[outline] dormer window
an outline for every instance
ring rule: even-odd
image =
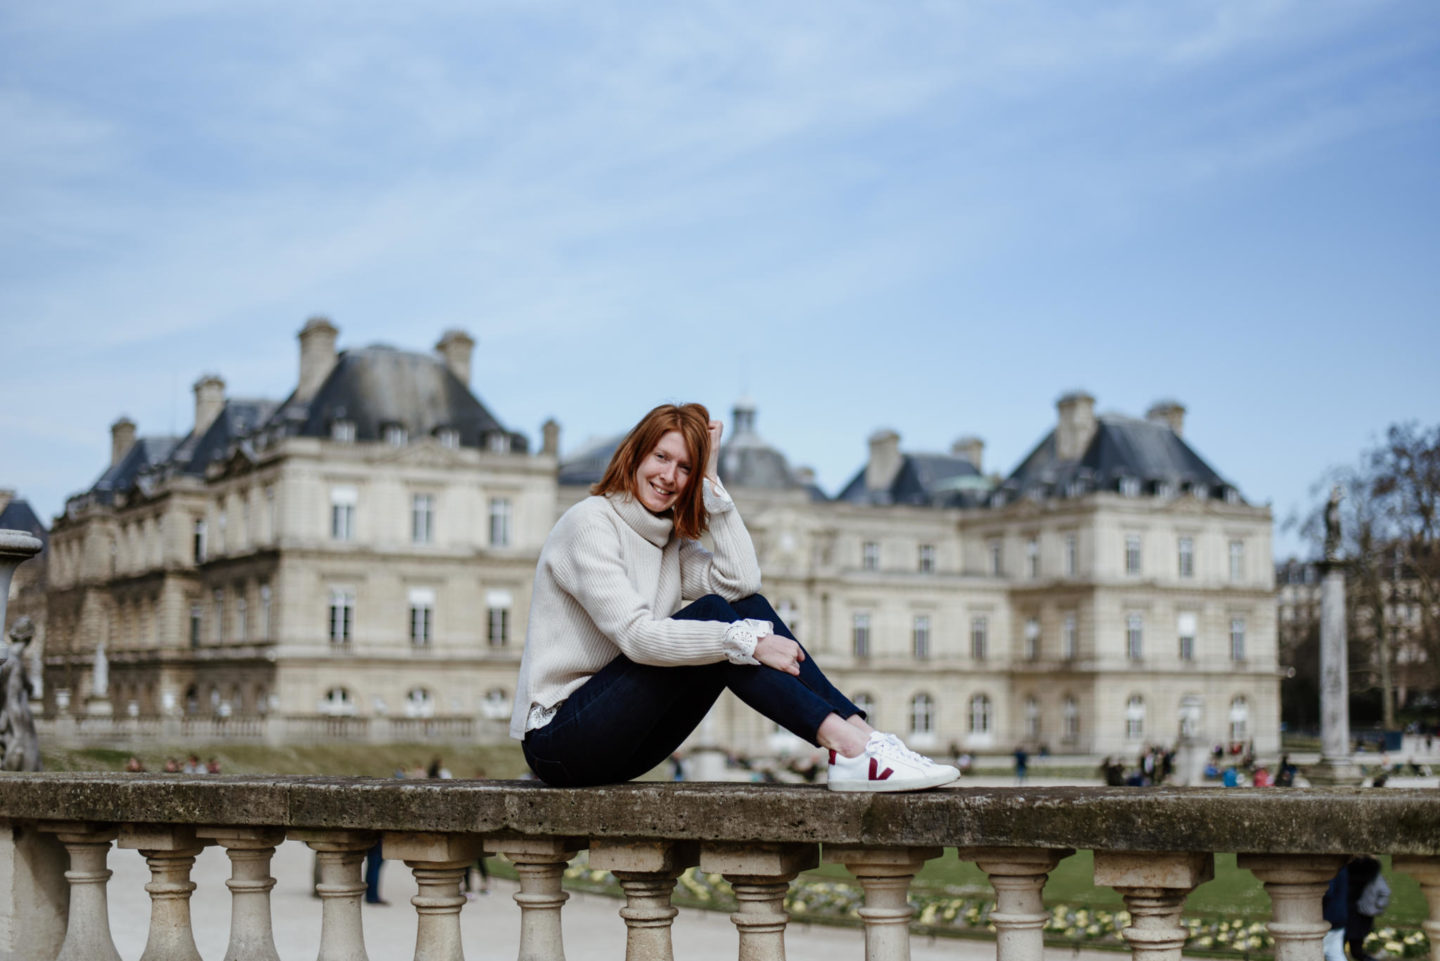
[[[1139,496],[1141,485],[1138,479],[1131,477],[1122,477],[1119,481],[1118,491],[1122,496],[1131,497]]]
[[[436,437],[440,445],[445,448],[452,449],[457,449],[460,445],[459,433],[457,429],[450,427],[441,427],[436,432]]]
[[[331,439],[339,443],[354,443],[356,436],[355,422],[343,418],[334,420],[331,427]]]
[[[1086,492],[1086,485],[1084,481],[1079,479],[1073,479],[1067,483],[1065,490],[1066,497],[1071,498],[1077,498],[1083,496]]]
[[[1168,499],[1173,498],[1175,491],[1174,484],[1168,481],[1162,481],[1157,483],[1155,493],[1157,498]]]
[[[1224,497],[1226,503],[1233,504],[1238,504],[1241,500],[1238,490],[1232,487],[1226,487]]]
[[[490,451],[498,453],[507,453],[510,448],[510,443],[509,438],[503,431],[497,431],[490,434],[487,440],[487,446]]]
[[[1203,501],[1208,499],[1209,495],[1209,491],[1206,485],[1197,483],[1192,485],[1190,491],[1191,495],[1197,500]]]
[[[384,430],[384,439],[387,444],[394,447],[402,447],[406,445],[408,441],[408,433],[406,429],[402,424],[387,424]]]

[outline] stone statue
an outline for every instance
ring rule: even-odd
[[[29,616],[19,618],[10,631],[10,642],[4,661],[0,665],[0,771],[37,771],[41,769],[38,740],[29,704],[29,699],[33,689],[27,673],[24,660],[26,649],[34,637],[34,626]]]
[[[1340,485],[1335,485],[1332,489],[1324,514],[1325,529],[1324,552],[1324,559],[1328,562],[1335,562],[1339,557],[1340,541],[1341,537],[1340,522],[1340,503],[1343,495]]]

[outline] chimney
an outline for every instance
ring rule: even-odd
[[[1061,461],[1075,460],[1082,456],[1094,435],[1097,426],[1094,414],[1094,397],[1084,391],[1074,391],[1064,395],[1057,401],[1058,421],[1056,432],[1056,456]]]
[[[1177,437],[1183,436],[1184,417],[1187,409],[1179,402],[1172,400],[1160,400],[1153,404],[1147,412],[1146,417],[1148,421],[1169,427]]]
[[[452,329],[445,332],[435,348],[451,372],[464,384],[468,387],[470,383],[471,371],[471,356],[476,341],[462,330]]]
[[[549,418],[542,425],[542,448],[540,452],[542,455],[559,457],[559,447],[560,425],[554,418]]]
[[[973,435],[967,435],[956,440],[953,444],[951,449],[952,455],[964,458],[970,462],[978,472],[984,472],[982,467],[984,444],[983,440]]]
[[[127,417],[123,415],[111,425],[112,443],[112,454],[111,467],[118,465],[134,444],[136,437],[136,424]]]
[[[219,376],[211,374],[202,376],[194,385],[195,401],[195,422],[194,431],[197,436],[205,431],[219,415],[225,404],[225,382]]]
[[[866,469],[865,485],[867,489],[872,491],[886,489],[893,481],[901,466],[901,457],[899,449],[900,435],[891,429],[881,429],[872,434],[869,439],[870,456]]]
[[[332,370],[336,361],[335,347],[338,330],[327,318],[317,316],[309,319],[298,336],[300,343],[300,371],[296,394],[298,400],[310,400]]]

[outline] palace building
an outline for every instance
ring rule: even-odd
[[[178,729],[280,741],[335,736],[381,739],[504,737],[538,552],[557,514],[588,493],[619,437],[559,457],[559,425],[547,423],[537,452],[470,390],[471,338],[451,330],[429,355],[380,346],[336,351],[337,328],[317,317],[301,330],[297,388],[283,401],[231,398],[213,374],[195,383],[195,424],[185,437],[142,437],[125,417],[112,427],[112,462],[90,489],[71,498],[50,532],[44,694],[48,715],[125,730]],[[721,472],[756,540],[768,596],[836,682],[874,717],[922,751],[1008,751],[1021,744],[1066,753],[1127,753],[1176,740],[1184,714],[1206,744],[1249,742],[1261,753],[1279,750],[1279,682],[1269,508],[1252,505],[1184,441],[1182,405],[1157,403],[1143,419],[1096,412],[1094,398],[1078,391],[1060,398],[1055,424],[1008,477],[985,473],[981,440],[963,437],[949,453],[906,452],[893,430],[872,435],[866,462],[834,498],[757,434],[754,404],[738,404],[721,455]],[[696,738],[749,753],[796,749],[799,742],[726,696]]]

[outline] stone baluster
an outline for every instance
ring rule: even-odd
[[[1429,906],[1429,918],[1421,924],[1429,940],[1431,961],[1440,961],[1440,856],[1395,855],[1392,859],[1392,869],[1410,876],[1418,882]]]
[[[1249,871],[1262,882],[1271,900],[1272,920],[1266,925],[1274,938],[1274,961],[1309,961],[1321,955],[1321,942],[1331,926],[1323,918],[1322,899],[1328,885],[1347,860],[1344,856],[1257,855],[1241,853],[1237,858],[1238,867]]]
[[[402,860],[411,869],[418,885],[418,894],[410,900],[418,915],[415,961],[463,961],[460,921],[460,912],[467,900],[460,890],[460,883],[467,867],[474,864],[483,852],[482,840],[479,835],[411,832],[385,832],[382,841],[385,859]]]
[[[197,838],[194,827],[186,825],[122,825],[118,843],[121,848],[137,849],[146,859],[153,879],[144,886],[151,898],[151,913],[148,939],[140,961],[201,961],[194,939],[191,922],[190,899],[196,886],[189,878],[196,857],[205,844]]]
[[[521,932],[518,956],[519,961],[564,961],[561,919],[561,909],[570,896],[561,890],[564,867],[586,843],[582,840],[561,838],[492,838],[485,841],[485,851],[503,855],[514,864],[519,878],[519,890],[513,897],[521,909]]]
[[[232,894],[231,924],[225,961],[279,961],[273,935],[270,893],[276,883],[269,870],[276,847],[286,836],[281,828],[205,827],[196,829],[197,838],[217,842],[224,848],[232,866],[231,877],[226,884]]]
[[[121,961],[112,939],[108,915],[107,883],[113,873],[105,866],[112,843],[119,831],[113,826],[73,823],[50,822],[39,825],[41,830],[54,833],[69,854],[69,869],[64,874],[69,886],[69,915],[62,944],[56,961]]]
[[[288,837],[303,841],[316,852],[320,880],[315,889],[322,900],[321,938],[318,961],[369,961],[364,945],[361,902],[366,886],[361,874],[361,865],[366,853],[376,842],[377,834],[361,831],[301,829],[287,832]]]
[[[861,884],[865,895],[864,904],[858,912],[864,924],[865,938],[865,956],[868,961],[909,961],[909,923],[914,913],[908,902],[908,891],[914,876],[927,860],[941,856],[943,849],[938,847],[897,847],[883,848],[826,844],[822,853],[824,862],[842,864]]]
[[[592,868],[611,871],[625,892],[627,904],[619,911],[627,926],[626,961],[673,961],[673,948],[671,934],[673,920],[678,913],[671,900],[676,880],[685,869],[699,862],[699,846],[692,842],[648,841],[595,841],[591,842],[589,863]]]
[[[730,883],[738,903],[737,911],[730,916],[739,934],[738,961],[785,961],[784,933],[789,917],[784,908],[784,900],[790,884],[799,872],[818,866],[818,853],[815,845],[717,843],[704,845],[701,850],[700,869],[708,873],[719,873]]]
[[[1050,916],[1043,903],[1043,890],[1049,874],[1062,859],[1074,853],[1072,849],[978,848],[962,849],[958,852],[961,859],[975,862],[987,875],[995,893],[995,906],[989,916],[997,931],[996,949],[998,961],[1039,961],[1043,956],[1043,929]]]
[[[1094,878],[1096,884],[1115,888],[1125,900],[1133,923],[1121,933],[1131,947],[1133,961],[1179,961],[1188,932],[1180,922],[1181,910],[1191,890],[1214,877],[1213,855],[1207,852],[1121,852],[1095,851]]]

